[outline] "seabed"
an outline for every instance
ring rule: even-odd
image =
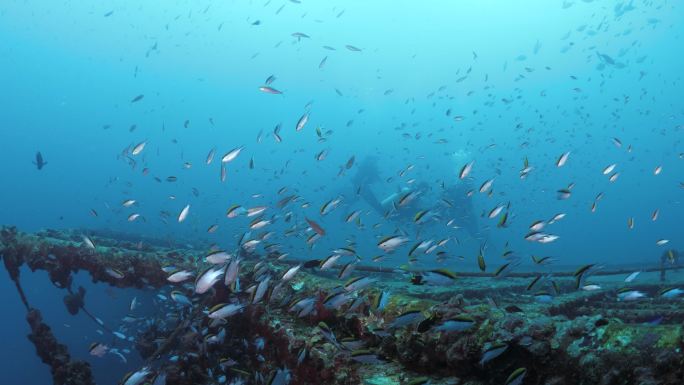
[[[172,290],[180,290],[194,301],[191,308],[180,311],[177,319],[167,319],[135,337],[137,351],[152,370],[148,382],[154,381],[154,374],[166,373],[166,384],[217,384],[220,374],[226,377],[226,383],[261,383],[280,370],[289,370],[290,384],[466,384],[470,385],[516,383],[511,374],[522,373],[522,384],[684,384],[684,338],[682,330],[684,302],[681,298],[664,298],[657,293],[665,287],[684,287],[684,269],[668,269],[666,282],[661,282],[658,271],[644,272],[628,287],[647,293],[647,300],[617,301],[617,291],[626,285],[622,274],[591,275],[591,283],[602,287],[595,291],[578,291],[571,273],[553,275],[558,289],[550,302],[539,302],[528,287],[535,273],[512,275],[502,278],[463,274],[450,287],[418,286],[410,284],[405,273],[356,270],[353,275],[374,276],[379,280],[358,294],[369,299],[352,313],[345,308],[330,310],[321,305],[324,298],[343,283],[337,279],[338,270],[301,269],[292,280],[257,303],[247,305],[243,312],[226,319],[226,324],[212,323],[204,311],[237,296],[241,303],[249,303],[249,295],[218,284],[204,295],[196,295],[184,285],[170,283],[162,267],[170,265],[198,273],[209,266],[202,261],[207,249],[193,249],[164,242],[110,233],[89,233],[96,249],[84,246],[83,231],[47,230],[30,235],[5,226],[0,232],[0,256],[27,309],[27,320],[32,332],[28,337],[35,346],[37,355],[50,367],[54,384],[86,385],[95,383],[88,363],[70,359],[67,346],[58,342],[22,290],[19,269],[25,263],[32,271],[45,270],[56,289],[65,291],[65,301],[71,313],[87,312],[87,300],[71,287],[74,273],[87,270],[94,282],[104,282],[116,288],[134,287],[168,295]],[[241,252],[240,280],[245,289],[256,281],[254,266],[261,261],[259,271],[269,271],[273,282],[298,261],[281,261],[273,257]],[[377,358],[374,364],[356,362],[349,351],[337,347],[320,332],[326,324],[339,341],[353,340]],[[382,330],[399,315],[414,310],[423,311],[424,321],[394,330]],[[454,332],[437,332],[432,325],[457,317],[474,320],[472,328]],[[316,297],[315,310],[303,318],[288,310],[294,298]],[[207,334],[216,334],[221,327],[227,331],[224,342],[207,346],[204,334],[191,332],[191,325]],[[373,311],[371,302],[382,290],[393,293],[383,312]],[[484,353],[493,346],[506,346],[501,354],[481,364]],[[257,335],[265,339],[263,350],[242,342]],[[107,269],[123,272],[123,277],[114,277]],[[225,357],[235,361],[228,368]],[[176,362],[169,361],[169,356],[179,356]]]

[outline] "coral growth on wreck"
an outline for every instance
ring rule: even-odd
[[[229,301],[231,289],[220,285],[203,297],[176,322],[154,323],[136,337],[136,349],[146,361],[163,367],[168,385],[211,383],[218,372],[249,381],[286,369],[292,384],[403,384],[421,376],[427,376],[433,384],[502,384],[517,368],[525,368],[524,384],[681,384],[684,377],[684,336],[681,323],[684,313],[681,302],[653,300],[649,307],[617,301],[614,292],[587,293],[571,290],[572,282],[559,280],[562,292],[552,304],[537,302],[525,289],[525,281],[511,279],[488,285],[463,280],[452,287],[440,288],[437,296],[427,297],[424,288],[412,286],[400,275],[385,274],[382,290],[391,290],[392,296],[381,313],[374,311],[367,300],[353,311],[329,309],[322,302],[339,284],[334,276],[303,270],[277,294],[268,294],[263,302],[250,306],[223,324],[211,322],[204,311],[214,305]],[[46,270],[54,285],[65,290],[65,304],[73,315],[87,306],[86,293],[72,287],[72,275],[79,270],[88,271],[94,281],[107,283],[115,287],[166,288],[169,284],[161,267],[169,265],[196,270],[195,250],[94,237],[95,249],[83,246],[81,236],[74,232],[49,231],[37,234],[21,233],[12,228],[2,228],[0,235],[0,253],[7,269],[19,288],[19,266],[26,264],[31,270]],[[71,361],[66,347],[55,340],[36,309],[29,309],[30,340],[36,345],[38,356],[51,367],[55,383],[92,384],[90,370],[85,363]],[[379,361],[367,365],[351,359],[350,352],[340,348],[322,335],[318,323],[326,323],[338,341],[349,341],[374,353]],[[259,261],[266,262],[273,271],[281,273],[289,266],[283,262],[245,254],[245,281],[252,279],[250,269]],[[391,331],[386,329],[390,322],[408,310],[423,312],[424,321]],[[314,310],[301,318],[287,309],[292,298],[314,297]],[[472,320],[472,326],[459,331],[440,331],[436,326],[447,320],[458,318]],[[219,344],[206,344],[206,336],[220,333],[223,328],[226,336]],[[493,347],[502,347],[494,358],[484,360],[485,351]],[[658,292],[658,284],[642,283],[640,290]],[[378,294],[381,289],[372,286],[362,294],[370,298]],[[234,293],[241,301],[250,302],[246,293]],[[649,321],[659,315],[659,325]],[[111,269],[121,272],[123,276],[112,275]],[[170,362],[169,356],[181,357]]]

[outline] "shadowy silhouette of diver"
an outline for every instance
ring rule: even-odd
[[[432,189],[427,182],[420,182],[411,188],[405,187],[381,200],[376,196],[374,189],[381,181],[377,157],[369,156],[359,163],[355,174],[351,179],[356,194],[380,216],[397,223],[401,228],[407,225],[413,225],[415,221],[415,215],[422,210],[428,210],[429,216],[446,221],[453,220],[453,225],[463,229],[474,239],[481,239],[482,237],[470,195],[474,189],[469,180],[460,181],[451,186],[442,189],[438,199],[434,202],[428,203],[425,198]],[[427,220],[421,227],[429,226],[438,222]],[[401,199],[410,194],[410,198],[400,204]]]

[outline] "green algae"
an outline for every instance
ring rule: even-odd
[[[655,346],[658,348],[666,349],[667,348],[677,348],[681,347],[684,343],[684,338],[683,331],[681,325],[668,325],[661,327],[660,337],[658,341]]]
[[[682,329],[681,325],[638,325],[614,323],[605,328],[601,334],[603,349],[633,353],[637,354],[648,348],[669,349],[675,349],[679,347],[684,343]]]
[[[387,362],[379,365],[341,364],[344,355],[325,339],[317,329],[318,315],[301,318],[289,313],[286,306],[253,313],[264,324],[259,333],[272,334],[293,353],[305,346],[309,347],[309,364],[330,373],[327,383],[392,384],[403,385],[422,375],[429,374],[433,385],[458,383],[479,384],[480,372],[467,372],[459,369],[477,361],[485,346],[495,342],[505,342],[513,347],[519,339],[533,336],[533,344],[515,347],[516,353],[489,367],[488,375],[506,376],[497,365],[519,356],[555,368],[553,372],[539,371],[540,378],[559,375],[557,371],[587,368],[583,383],[596,383],[598,377],[590,375],[591,371],[603,373],[615,368],[616,376],[636,375],[636,368],[651,368],[656,359],[662,360],[660,353],[670,353],[669,368],[678,363],[676,353],[684,346],[679,303],[663,300],[644,303],[626,303],[617,301],[611,290],[622,281],[603,284],[602,292],[573,291],[570,280],[559,279],[561,290],[552,303],[539,303],[526,289],[527,279],[488,280],[461,278],[457,284],[445,286],[412,285],[405,274],[357,272],[352,276],[372,276],[379,281],[358,296],[367,298],[366,305],[354,314],[323,312],[337,338],[360,338],[372,350],[382,352]],[[202,268],[203,263],[193,257],[198,251],[174,247],[142,249],[134,244],[118,244],[112,240],[95,237],[96,251],[83,247],[80,233],[66,235],[62,238],[27,236],[19,233],[15,242],[18,253],[31,267],[61,273],[87,269],[110,284],[125,286],[137,285],[137,281],[116,280],[105,273],[103,267],[133,266],[130,272],[156,284],[166,284],[166,275],[159,270],[162,263],[190,269]],[[411,309],[434,314],[437,322],[452,316],[465,315],[476,320],[476,327],[460,333],[442,333],[429,330],[418,333],[414,326],[393,331],[389,337],[380,337],[369,331]],[[342,284],[334,271],[303,269],[289,283],[297,297],[319,297]],[[291,267],[271,261],[245,258],[244,271],[251,271],[256,261],[264,261],[277,276]],[[372,298],[383,291],[391,292],[391,296],[383,312],[368,311]],[[654,326],[638,323],[661,313],[669,324]],[[642,283],[640,289],[655,294],[658,283]],[[44,257],[57,249],[64,249],[52,258]],[[418,367],[428,368],[423,372],[407,374]],[[63,271],[62,266],[73,266]]]
[[[426,300],[422,299],[419,299],[402,294],[395,294],[393,293],[390,297],[387,304],[385,308],[385,313],[390,314],[400,314],[406,311],[411,310],[418,310],[423,311],[438,303],[435,301]]]
[[[475,333],[475,338],[476,336],[478,346],[484,346],[485,343],[491,341],[494,333],[496,329],[496,325],[495,322],[491,322],[487,319],[483,322],[482,322]]]
[[[394,378],[388,377],[385,375],[379,374],[372,377],[364,379],[363,382],[364,385],[399,385],[400,383],[398,379],[399,378]]]

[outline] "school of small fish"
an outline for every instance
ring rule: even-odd
[[[420,55],[400,56],[401,77],[378,62],[388,50],[364,34],[334,35],[317,26],[353,16],[338,4],[321,13],[300,0],[264,1],[261,10],[241,20],[240,32],[250,31],[268,43],[278,58],[259,46],[250,46],[251,57],[239,50],[230,54],[260,71],[258,77],[234,72],[234,63],[222,63],[226,72],[246,83],[229,90],[235,99],[216,101],[212,95],[187,95],[188,103],[213,105],[216,110],[173,104],[163,90],[144,84],[119,96],[118,108],[126,112],[125,123],[101,122],[107,133],[118,130],[128,135],[115,154],[122,173],[108,176],[107,189],[112,201],[98,197],[82,209],[96,225],[135,233],[153,233],[207,252],[200,256],[184,256],[191,266],[162,266],[167,285],[144,303],[135,296],[110,342],[90,341],[89,354],[97,358],[115,357],[126,363],[137,332],[157,323],[186,318],[197,308],[204,321],[190,326],[208,346],[224,343],[231,319],[258,305],[303,318],[325,311],[361,317],[377,326],[373,333],[381,337],[404,331],[463,334],[481,322],[465,314],[440,320],[428,311],[385,312],[393,293],[366,266],[399,274],[404,283],[431,290],[457,286],[460,271],[498,280],[530,269],[541,272],[526,282],[525,297],[549,305],[563,292],[551,270],[556,264],[575,265],[580,250],[596,262],[584,263],[571,274],[576,292],[607,292],[617,302],[683,299],[684,288],[666,287],[655,296],[633,287],[645,274],[646,267],[625,275],[621,289],[609,291],[591,279],[607,267],[592,242],[602,241],[603,250],[622,240],[651,262],[678,263],[678,255],[669,247],[681,247],[681,229],[663,228],[662,223],[680,223],[684,185],[684,123],[681,115],[639,101],[663,98],[652,82],[661,75],[640,70],[653,58],[638,52],[641,41],[620,49],[591,40],[595,34],[628,35],[638,28],[655,28],[659,23],[628,27],[619,23],[629,6],[616,7],[571,28],[564,36],[547,36],[500,63],[487,62],[492,53],[483,48],[443,47],[457,52],[450,77],[438,80],[427,76],[418,90],[402,77],[416,75]],[[184,22],[211,23],[217,35],[233,28],[207,6],[192,5],[186,15],[176,15],[147,40],[145,61],[179,49],[168,42],[177,27],[188,35],[197,32]],[[364,366],[387,361],[360,341],[343,339],[322,321],[315,330],[339,355]],[[124,385],[165,385],[167,373],[155,366],[144,365],[121,380]],[[270,373],[245,373],[255,384],[284,385],[291,381],[290,368],[282,367]],[[303,288],[298,278],[305,271],[330,278],[337,283],[321,297],[319,288]],[[227,357],[209,377],[222,384],[244,375]],[[481,369],[511,349],[506,343],[490,343],[478,363]],[[365,68],[352,76],[371,79],[365,88],[333,74],[359,66]],[[548,46],[574,60],[576,67],[549,62],[544,53]],[[166,320],[159,321],[137,314],[151,302],[164,309]],[[533,368],[512,369],[505,385],[522,384]],[[104,246],[85,232],[79,242],[95,256]],[[228,301],[209,307],[203,301],[216,291],[229,291]],[[273,27],[280,13],[297,12],[298,22]],[[668,138],[668,148],[650,148],[643,135]],[[316,89],[285,64],[291,56]],[[105,274],[122,281],[131,270],[107,268]],[[244,336],[245,345],[264,346],[263,336]],[[97,14],[112,23],[122,12],[118,9]],[[651,197],[642,204],[624,198],[635,192]],[[135,77],[152,70],[147,62],[135,67]],[[658,122],[646,127],[638,118],[657,115]],[[47,163],[38,151],[33,162],[40,171]],[[624,88],[614,77],[628,77],[634,84]],[[563,8],[580,7],[579,2],[563,1]],[[400,107],[398,113],[383,110],[385,104]],[[188,359],[174,354],[168,360]]]

